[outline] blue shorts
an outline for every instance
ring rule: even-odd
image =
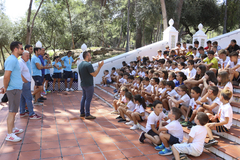
[[[53,78],[62,78],[62,77],[61,73],[54,73],[53,76]]]
[[[106,83],[108,84],[112,83],[107,79]]]
[[[69,78],[73,78],[73,74],[72,71],[63,71],[63,78],[65,79]]]
[[[33,80],[34,78],[35,86],[42,86],[43,80],[42,76],[32,76]]]
[[[44,78],[46,78],[44,79],[50,81],[52,79],[50,75],[51,74],[46,74]]]

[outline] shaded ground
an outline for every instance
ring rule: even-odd
[[[93,99],[91,107],[91,113],[98,119],[92,120],[79,119],[79,113],[81,94],[80,90],[66,94],[64,93],[51,93],[47,96],[48,100],[46,100],[43,107],[35,107],[35,111],[39,114],[43,114],[43,120],[29,120],[26,118],[21,118],[17,114],[16,126],[25,130],[24,133],[18,134],[23,140],[17,143],[7,142],[4,140],[6,133],[6,118],[8,111],[7,105],[5,104],[1,105],[0,116],[0,160],[30,160],[35,159],[70,160],[100,160],[105,159],[110,160],[115,159],[148,160],[146,159],[156,160],[154,159],[168,160],[172,159],[172,156],[159,156],[154,149],[153,145],[147,142],[143,144],[138,143],[138,138],[141,130],[131,131],[128,126],[122,123],[118,123],[116,119],[115,120],[116,115],[111,115],[109,111],[113,110],[100,100],[95,97]],[[218,159],[215,155],[205,152],[197,159]]]

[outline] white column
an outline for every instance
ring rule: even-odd
[[[193,42],[192,42],[194,45],[194,41],[199,41],[199,46],[206,47],[207,46],[206,41],[207,43],[207,36],[203,30],[202,32],[203,26],[201,23],[198,25],[198,29],[199,29],[193,36]]]
[[[163,33],[163,41],[167,41],[170,48],[171,49],[176,47],[176,44],[178,40],[178,31],[173,27],[174,21],[175,20],[171,19],[169,21],[169,25],[170,25]]]

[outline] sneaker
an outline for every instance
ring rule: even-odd
[[[71,91],[74,91],[74,89],[72,88],[68,89]]]
[[[84,114],[80,114],[80,117],[85,117],[85,112]]]
[[[86,117],[84,118],[86,119],[96,119],[96,117],[91,115],[90,115]]]
[[[117,93],[118,92],[117,89],[113,89],[115,90],[112,92]]]
[[[133,130],[139,129],[138,125],[134,124],[131,128],[130,126],[130,129]]]
[[[188,121],[187,123],[186,121],[181,124],[183,127],[189,126],[188,125]]]
[[[70,89],[66,88],[66,91],[69,92],[69,90]]]
[[[172,154],[172,150],[170,149],[164,148],[166,149],[161,150],[163,151],[158,152],[159,155],[171,155]]]
[[[45,102],[39,98],[37,102],[40,102],[38,103]]]
[[[159,151],[164,149],[165,147],[163,143],[160,145],[155,147],[155,150]]]
[[[35,105],[39,106],[43,106],[43,104],[39,102],[34,102],[33,105],[34,105],[37,106]]]
[[[104,85],[104,87],[107,87],[107,85]]]
[[[156,147],[159,146],[159,145],[155,143],[151,143]]]
[[[132,121],[128,122],[124,123],[127,125],[133,125],[135,123]]]
[[[47,100],[47,98],[43,97],[38,98],[41,100]]]
[[[145,138],[146,138],[144,134],[146,133],[144,132],[142,132],[139,138],[139,142],[142,143],[144,143]]]
[[[41,119],[42,117],[36,114],[35,114],[31,116],[29,116],[29,119]]]
[[[26,111],[25,113],[21,114],[20,115],[21,118],[25,117],[29,115]]]
[[[204,147],[207,148],[212,147],[210,146],[215,145],[219,142],[217,140],[213,139],[211,140],[209,140],[209,142],[204,144]]]
[[[119,116],[115,119],[121,119],[123,117]]]
[[[114,111],[112,112],[110,113],[112,114],[118,114],[118,111]]]
[[[41,93],[43,95],[47,95],[47,93],[45,91]]]
[[[127,119],[121,119],[123,118],[119,119],[118,123],[119,122],[124,122],[125,124],[126,120]]]
[[[21,138],[17,136],[13,133],[10,134],[9,133],[5,139],[6,141],[17,142],[23,140]]]
[[[14,134],[18,134],[24,132],[24,130],[23,129],[19,129],[15,127],[16,128],[12,128],[14,129],[12,130]]]
[[[108,85],[107,83],[107,87],[110,87],[109,83]]]

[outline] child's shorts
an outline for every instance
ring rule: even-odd
[[[152,136],[152,137],[156,136],[160,136],[156,133],[151,129],[152,130],[150,130],[146,133]]]
[[[168,142],[170,145],[177,144],[175,143],[180,143],[178,138],[173,136],[173,135],[170,134],[170,138]]]
[[[141,123],[143,121],[144,121],[142,117],[142,116],[139,115]]]
[[[216,126],[216,131],[219,132],[228,132],[229,131],[226,127],[222,125],[223,126]]]
[[[107,79],[106,82],[108,84],[112,83]]]
[[[201,155],[201,153],[200,153],[194,149],[191,145],[191,144],[186,143],[183,143],[179,144],[175,144],[173,145],[179,153],[182,153],[190,155],[197,157]]]

